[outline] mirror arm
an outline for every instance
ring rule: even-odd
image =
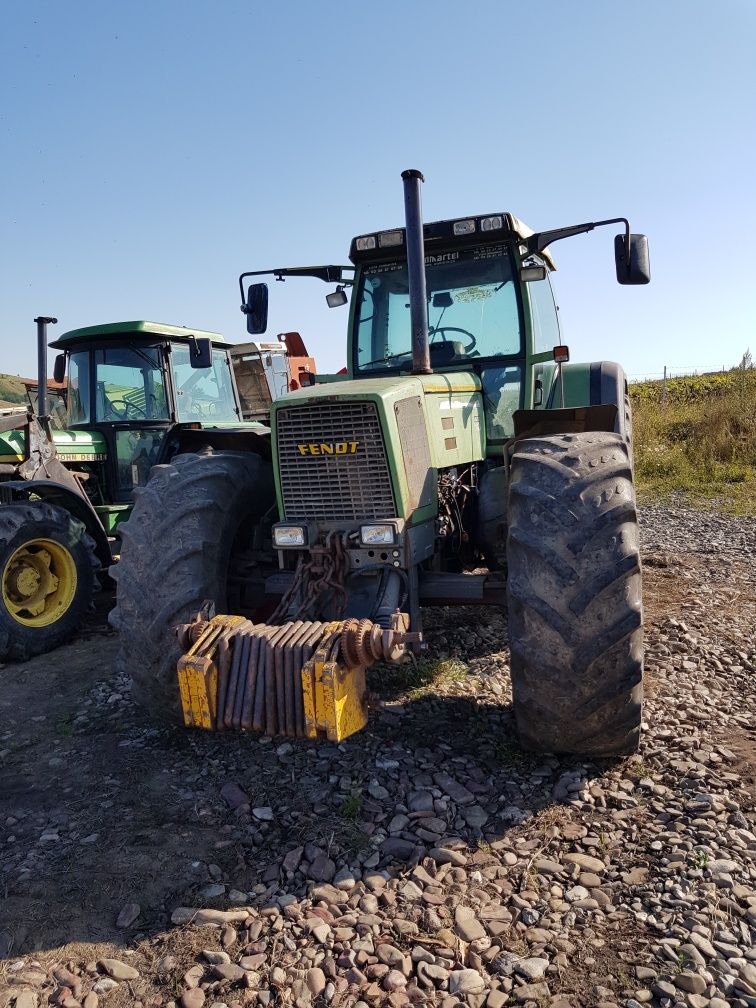
[[[629,261],[630,249],[630,225],[628,220],[624,218],[609,219],[541,232],[531,235],[527,240],[527,248],[530,253],[540,253],[553,242],[576,235],[589,232],[598,227],[613,224],[620,223],[625,225],[625,246],[627,261]]]
[[[271,275],[277,280],[284,281],[286,277],[310,277],[322,280],[327,283],[335,282],[350,285],[354,284],[354,279],[344,277],[343,272],[348,269],[354,273],[355,267],[348,266],[326,265],[328,266],[304,267],[282,267],[242,273],[239,277],[239,285],[241,300],[245,302],[243,283],[244,278]]]

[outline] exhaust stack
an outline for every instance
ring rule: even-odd
[[[407,170],[402,173],[404,191],[406,234],[412,345],[412,374],[431,374],[432,370],[430,362],[426,281],[424,261],[424,243],[420,187],[424,179],[422,173],[416,170]]]
[[[48,415],[47,360],[47,324],[57,324],[57,318],[40,316],[34,320],[37,325],[38,378],[37,408],[36,413],[38,419],[43,425],[47,425]]]

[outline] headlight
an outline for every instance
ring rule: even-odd
[[[288,547],[298,547],[306,545],[307,537],[305,527],[299,526],[276,526],[273,530],[274,545],[279,548]]]
[[[501,215],[496,215],[490,217],[482,218],[480,223],[482,232],[487,232],[493,230],[498,230],[503,228],[503,223]]]
[[[356,247],[357,251],[365,252],[376,248],[376,240],[375,236],[364,236],[356,239]]]
[[[390,524],[362,525],[360,534],[362,545],[367,547],[374,546],[392,545],[396,540],[396,534],[394,526]]]

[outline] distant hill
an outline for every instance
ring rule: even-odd
[[[27,403],[27,399],[24,386],[20,378],[5,374],[0,374],[0,399],[10,403]]]

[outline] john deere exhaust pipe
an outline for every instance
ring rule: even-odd
[[[412,374],[431,374],[432,370],[430,362],[424,244],[420,186],[424,179],[422,173],[417,170],[407,170],[402,173],[404,191],[406,234],[412,345]]]
[[[57,323],[57,318],[40,316],[34,320],[37,325],[38,380],[38,386],[36,414],[39,421],[46,426],[48,419],[47,355],[47,325]]]

